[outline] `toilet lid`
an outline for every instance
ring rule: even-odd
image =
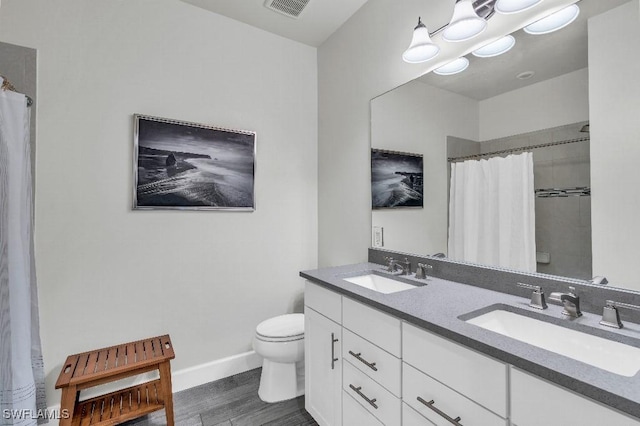
[[[287,314],[268,319],[260,323],[256,328],[256,333],[260,336],[268,338],[284,338],[300,336],[304,334],[304,314]]]

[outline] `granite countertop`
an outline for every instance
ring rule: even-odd
[[[416,288],[389,294],[383,294],[351,283],[342,279],[376,271],[384,275],[391,276],[382,265],[371,263],[357,264],[299,272],[300,276],[324,287],[381,310],[434,333],[598,401],[640,419],[640,374],[630,377],[621,376],[502,335],[465,322],[465,320],[496,309],[508,310],[630,345],[640,347],[640,325],[626,322],[624,328],[619,330],[598,325],[602,315],[584,312],[581,318],[571,319],[562,315],[562,306],[548,302],[549,309],[539,310],[529,307],[529,299],[456,282],[430,277],[426,280],[394,275],[399,280],[416,284]]]

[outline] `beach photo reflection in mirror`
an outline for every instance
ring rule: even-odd
[[[573,24],[555,33],[539,36],[529,35],[522,30],[515,32],[516,46],[506,54],[493,58],[478,58],[469,53],[470,67],[456,76],[441,76],[430,73],[371,100],[371,149],[402,151],[422,154],[424,165],[423,188],[424,208],[413,210],[372,210],[372,226],[384,229],[384,249],[423,255],[448,252],[450,164],[457,161],[476,161],[525,152],[519,148],[532,147],[534,176],[536,272],[587,280],[596,275],[607,275],[614,286],[632,288],[637,285],[604,254],[601,247],[593,247],[593,227],[598,235],[606,232],[592,218],[592,178],[594,163],[593,126],[606,121],[595,111],[590,111],[590,90],[604,86],[601,64],[593,62],[606,47],[597,32],[600,26],[586,24],[592,17],[607,13],[616,8],[629,6],[625,0],[608,1],[584,0],[579,3],[581,14]],[[599,108],[602,95],[591,103]],[[608,132],[601,123],[599,135]],[[603,168],[598,157],[594,164]]]

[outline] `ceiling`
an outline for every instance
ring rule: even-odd
[[[212,12],[219,14],[264,30],[311,46],[318,47],[353,15],[368,0],[310,0],[298,18],[292,18],[269,9],[264,6],[265,0],[182,0],[182,1]]]
[[[470,54],[466,55],[470,62],[469,68],[460,74],[449,76],[442,76],[432,73],[428,73],[418,79],[423,82],[477,100],[482,100],[587,67],[588,63],[587,24],[588,18],[623,4],[629,0],[583,0],[578,3],[581,10],[578,19],[567,27],[554,33],[540,36],[530,35],[521,30],[512,34],[516,39],[516,45],[511,51],[498,57],[481,59]],[[536,75],[526,80],[520,80],[515,76],[526,71],[534,71]]]

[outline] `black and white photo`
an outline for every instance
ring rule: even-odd
[[[405,153],[376,149],[371,149],[372,208],[423,207],[423,155]]]
[[[166,208],[185,209],[197,209],[254,210],[254,182],[256,134],[252,132],[224,129],[206,125],[135,114],[134,118],[135,122],[134,153],[134,209]]]

